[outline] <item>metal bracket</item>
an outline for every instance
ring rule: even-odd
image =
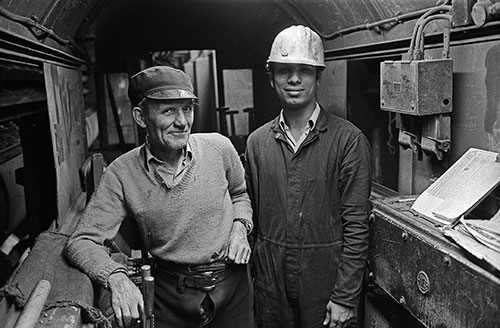
[[[400,129],[398,141],[401,146],[405,149],[411,148],[413,152],[415,152],[416,153],[421,146],[416,135],[407,131],[401,131]]]
[[[450,150],[451,146],[450,129],[451,131],[451,119],[449,115],[440,115],[429,118],[424,124],[422,134],[427,137],[422,137],[421,142],[422,150],[428,154],[435,154],[438,160],[442,160],[445,154]]]
[[[443,158],[444,153],[448,152],[450,148],[451,144],[451,140],[449,139],[442,139],[444,140],[439,139],[429,136],[422,138],[422,149],[427,153],[434,153],[436,156],[438,160],[442,160]]]
[[[428,136],[426,137],[436,143],[436,145],[437,149],[443,152],[448,152],[450,148],[451,144],[451,140],[449,139],[440,140],[432,137],[430,136]]]

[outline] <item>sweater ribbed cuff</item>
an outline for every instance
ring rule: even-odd
[[[128,276],[126,267],[120,264],[113,261],[112,261],[108,263],[98,272],[96,279],[97,277],[97,282],[106,288],[108,288],[108,280],[110,275],[115,272],[118,271],[126,273]]]

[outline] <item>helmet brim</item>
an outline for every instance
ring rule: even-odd
[[[300,64],[313,66],[322,68],[326,68],[326,65],[318,63],[319,62],[314,61],[310,61],[302,59],[294,58],[280,58],[278,59],[274,58],[270,58],[265,62],[268,64],[274,63],[291,64]]]

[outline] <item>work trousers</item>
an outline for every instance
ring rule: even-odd
[[[339,262],[338,251],[334,251],[341,245],[332,245],[328,247],[319,247],[300,250],[300,257],[287,257],[288,248],[258,238],[252,260],[254,276],[256,322],[258,328],[321,328],[326,312],[326,307],[335,284],[336,273]],[[286,262],[297,263],[299,270],[286,270]]]
[[[223,274],[219,275],[223,279],[218,279],[213,289],[196,288],[190,281],[189,272],[172,271],[167,265],[158,265],[155,271],[155,327],[176,328],[193,328],[197,327],[220,328],[232,328],[236,327],[247,328],[254,328],[253,301],[253,289],[247,265],[228,264]]]

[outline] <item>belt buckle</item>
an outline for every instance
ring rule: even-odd
[[[216,288],[216,276],[214,275],[214,271],[206,271],[204,272],[200,272],[200,275],[209,278],[209,282],[211,282],[211,285],[201,287],[200,289],[206,292],[211,291]],[[209,277],[210,276],[212,277]]]

